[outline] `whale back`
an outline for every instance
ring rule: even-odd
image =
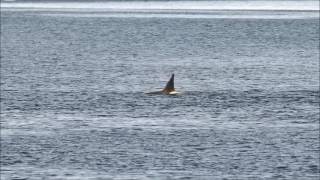
[[[167,83],[165,87],[162,91],[165,93],[169,93],[175,91],[174,86],[174,75],[173,73],[170,79]]]

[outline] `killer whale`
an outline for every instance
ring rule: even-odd
[[[174,83],[174,74],[172,74],[171,77],[167,83],[164,89],[160,91],[151,92],[145,93],[147,94],[154,95],[158,94],[171,95],[175,95],[180,93],[176,91],[175,92]]]

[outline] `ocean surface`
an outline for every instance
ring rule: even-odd
[[[259,179],[318,180],[320,168],[319,105],[319,1],[237,1],[121,2],[27,2],[21,1],[9,2],[1,1],[1,179],[30,180],[87,179],[149,180],[189,179],[196,180],[231,179],[238,180]],[[176,96],[148,95],[144,93],[162,89],[170,77],[175,72],[175,87],[181,94]]]

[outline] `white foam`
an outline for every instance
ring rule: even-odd
[[[240,1],[233,0],[229,1],[162,1],[152,2],[148,1],[128,2],[129,1],[121,2],[44,2],[23,3],[15,2],[11,3],[1,2],[1,8],[10,9],[17,9],[48,10],[52,9],[62,11],[89,10],[98,10],[102,11],[115,10],[171,10],[237,10],[280,10],[311,11],[319,11],[319,1],[312,0],[302,1],[285,0],[283,1],[275,0],[277,1],[266,1],[268,0],[260,1]]]

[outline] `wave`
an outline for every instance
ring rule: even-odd
[[[98,11],[110,11],[119,10],[123,11],[156,10],[168,10],[172,11],[187,10],[185,11],[192,10],[254,10],[277,11],[281,10],[292,11],[319,11],[319,1],[312,0],[300,1],[287,0],[281,1],[270,1],[264,0],[242,1],[238,0],[226,1],[219,0],[217,1],[124,1],[90,2],[23,2],[1,2],[1,8],[4,10],[12,10],[16,9],[23,10],[23,9],[30,10],[48,10],[71,11],[84,10],[91,11],[89,10]]]

